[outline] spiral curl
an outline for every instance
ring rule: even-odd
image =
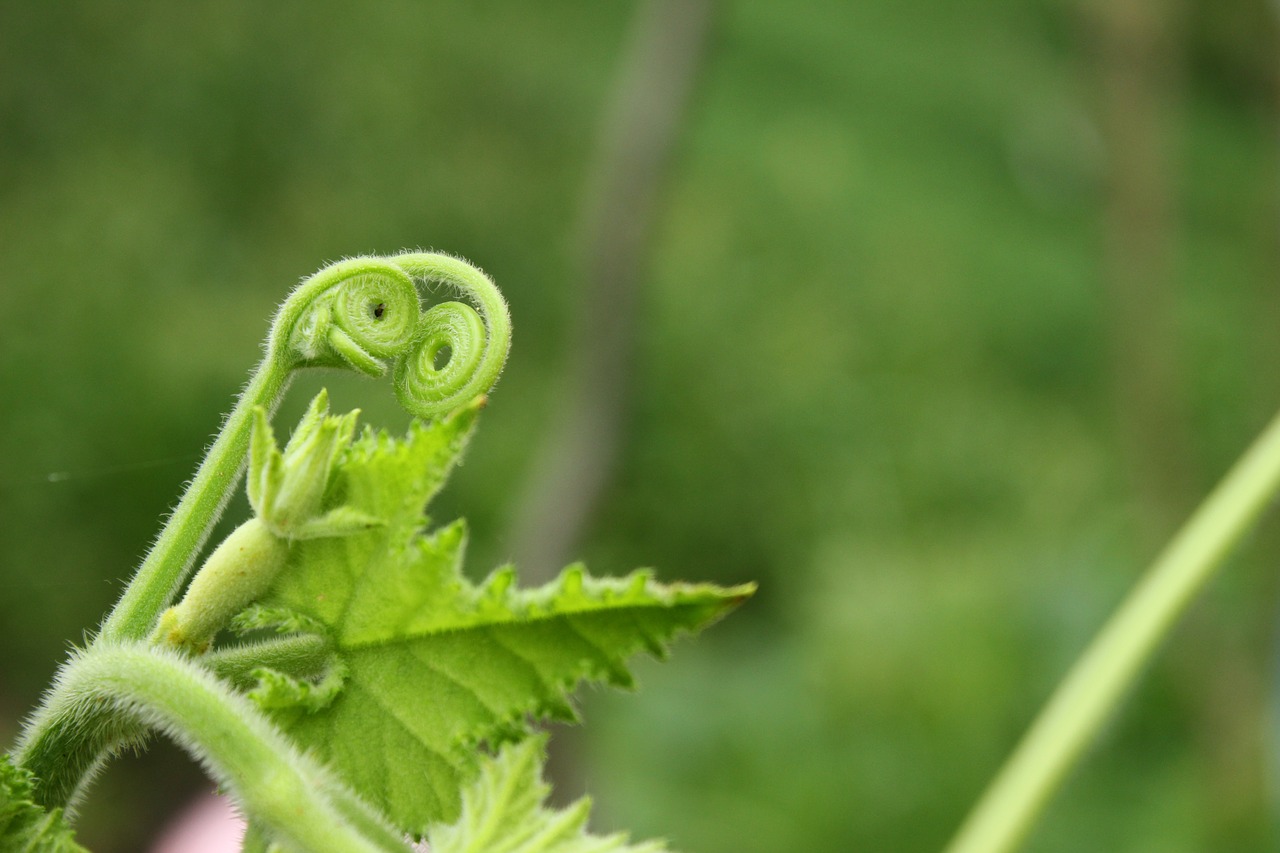
[[[394,257],[394,262],[416,279],[441,285],[467,298],[474,306],[458,302],[444,302],[422,314],[414,344],[397,361],[393,375],[393,383],[402,406],[409,412],[422,417],[435,417],[449,412],[488,392],[500,375],[510,347],[511,323],[506,302],[492,281],[480,270],[460,259],[436,253],[405,253]]]
[[[287,300],[273,329],[273,338],[285,337],[287,351],[296,366],[347,366],[377,377],[385,372],[384,359],[401,353],[413,339],[420,314],[418,291],[412,280],[401,268],[380,258],[357,258],[331,265],[308,279]]]
[[[393,383],[402,405],[417,414],[428,416],[449,411],[467,402],[487,390],[480,387],[477,371],[487,340],[487,334],[479,314],[469,306],[458,302],[448,302],[435,306],[424,314],[420,326],[420,336],[406,355],[397,360],[393,375]]]
[[[272,329],[272,346],[283,351],[293,366],[349,367],[372,376],[384,375],[388,360],[393,361],[393,382],[400,404],[411,413],[425,418],[443,415],[488,392],[502,370],[510,344],[510,321],[506,303],[490,279],[472,265],[447,255],[415,252],[385,258],[369,257],[351,259],[328,266],[305,281],[285,303]],[[441,303],[423,312],[415,280],[441,284],[471,300],[475,306],[455,301]]]

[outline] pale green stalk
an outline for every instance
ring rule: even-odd
[[[1070,671],[954,837],[946,853],[1006,853],[1017,847],[1066,775],[1096,735],[1174,622],[1248,531],[1280,487],[1280,420],[1277,416],[1184,525]]]
[[[371,811],[318,763],[299,752],[255,706],[197,664],[176,653],[144,645],[102,643],[72,659],[59,675],[55,702],[48,703],[37,713],[58,718],[82,730],[101,725],[103,720],[132,720],[135,726],[156,729],[168,735],[204,766],[211,776],[230,791],[246,814],[287,850],[303,853],[404,853],[407,849],[393,829],[378,822]],[[29,766],[40,767],[57,757],[36,755],[43,745],[24,741],[19,747],[19,759]]]
[[[201,657],[199,662],[218,677],[237,688],[250,689],[259,682],[253,670],[267,668],[300,679],[317,677],[330,665],[333,655],[333,647],[330,641],[317,635],[303,634],[278,637],[216,650]]]
[[[242,841],[240,853],[270,853],[270,842],[257,824],[249,823]]]

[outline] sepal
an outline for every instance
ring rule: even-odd
[[[292,538],[300,540],[355,535],[386,524],[382,520],[349,506],[341,506],[319,517],[311,519],[297,526]]]
[[[349,449],[354,438],[358,410],[339,416],[328,416],[328,393],[322,390],[313,400],[283,451],[278,446],[264,409],[255,409],[251,442],[247,489],[250,502],[256,514],[273,533],[283,539],[293,540],[351,535],[381,524],[379,519],[349,507],[338,507],[325,512],[322,508],[334,477],[338,461]]]

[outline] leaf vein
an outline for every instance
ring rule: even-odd
[[[380,694],[367,684],[363,684],[353,679],[352,685],[359,688],[372,699],[373,703],[383,710],[386,716],[395,722],[409,737],[415,743],[420,744],[425,751],[433,755],[454,770],[455,774],[461,775],[462,769],[461,764],[453,759],[448,753],[428,743],[417,735],[413,728],[399,716]],[[440,793],[439,786],[444,780],[437,780],[434,774],[425,774],[438,802],[443,803],[447,798]],[[390,774],[384,774],[389,782]]]

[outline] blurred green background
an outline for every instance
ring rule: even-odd
[[[591,790],[600,828],[663,836],[688,853],[939,849],[1070,662],[1179,522],[1280,405],[1280,175],[1277,7],[1259,0],[1034,0],[1030,2],[719,2],[694,22],[673,3],[50,3],[0,2],[0,741],[9,742],[63,654],[112,603],[256,358],[270,312],[297,279],[341,256],[425,246],[461,254],[486,268],[508,295],[517,327],[512,358],[468,458],[432,515],[471,519],[473,572],[528,553],[583,557],[600,574],[653,564],[664,579],[759,580],[758,597],[664,665],[642,664],[639,695],[587,695],[587,724],[557,759],[566,795]],[[1270,519],[1191,612],[1031,840],[1028,851],[1250,851],[1276,848],[1272,731],[1280,526]],[[139,851],[175,807],[206,784],[174,748],[112,765],[87,805],[81,837],[97,851]],[[312,375],[295,386],[281,416],[287,424],[321,383],[376,424],[402,425],[387,384]],[[667,135],[648,138],[645,105],[681,90]],[[570,518],[556,545],[542,537],[562,506]],[[610,177],[639,161],[636,181]]]

